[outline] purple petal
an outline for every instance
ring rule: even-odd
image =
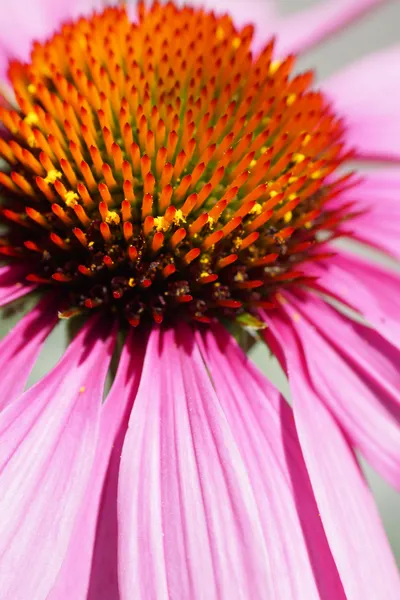
[[[396,347],[400,349],[400,279],[396,273],[358,256],[343,251],[339,251],[335,248],[336,255],[330,261],[323,264],[315,263],[307,265],[307,273],[318,277],[317,285],[326,292],[358,311],[369,321],[378,332]]]
[[[348,435],[354,445],[359,448],[367,459],[392,485],[400,490],[400,374],[398,368],[400,361],[400,353],[372,330],[350,321],[319,299],[309,293],[300,299],[293,295],[285,294],[286,302],[280,307],[290,319],[294,319],[296,333],[303,349],[304,358],[315,392],[331,411]],[[269,320],[273,332],[274,322]]]
[[[52,330],[57,320],[57,313],[54,299],[45,299],[24,317],[20,321],[0,343],[0,362],[3,366],[0,382],[0,411],[9,404],[21,394],[24,388],[37,357],[48,335]]]
[[[323,524],[347,597],[353,600],[394,600],[400,596],[400,582],[395,564],[369,489],[346,439],[333,416],[316,395],[304,363],[304,350],[296,335],[297,323],[277,317],[271,320],[272,333],[284,354],[293,396],[293,406],[297,431]]]
[[[5,598],[46,598],[54,583],[68,548],[90,475],[97,441],[103,389],[115,337],[101,329],[99,318],[90,321],[73,341],[56,367],[38,383],[26,392],[0,414],[0,442],[2,450],[0,462],[0,577],[2,584],[2,593]]]
[[[324,589],[325,598],[344,599],[336,570],[317,516],[310,486],[298,448],[288,406],[284,417],[280,416],[281,404],[276,393],[267,386],[264,394],[250,378],[247,385],[261,396],[256,416],[250,407],[245,420],[246,398],[241,387],[229,404],[226,392],[215,379],[213,387],[191,330],[184,325],[176,331],[152,331],[148,345],[142,375],[122,453],[119,490],[120,556],[120,598],[154,599],[172,597],[178,599],[217,598],[270,598],[296,600],[302,594],[311,599],[320,598],[319,589]],[[287,461],[291,463],[297,487],[307,524],[302,524],[296,508]],[[240,363],[226,364],[225,378],[244,366],[242,356]],[[288,427],[288,448],[283,443],[282,427]],[[209,352],[215,358],[207,365],[214,370],[216,348]],[[256,417],[262,418],[263,432]]]
[[[400,160],[400,120],[398,116],[398,109],[400,94],[400,80],[398,73],[400,58],[400,44],[391,48],[376,52],[357,61],[325,81],[323,85],[323,90],[334,103],[335,109],[344,116],[347,127],[347,140],[350,145],[355,147],[358,154],[361,158],[377,159]]]

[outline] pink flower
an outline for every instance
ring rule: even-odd
[[[203,2],[206,11],[155,4],[103,9],[97,0],[37,0],[4,5],[1,10],[0,65],[4,95],[0,104],[3,218],[10,229],[0,244],[8,263],[0,268],[0,302],[2,306],[36,292],[43,297],[0,344],[0,590],[4,600],[157,599],[394,600],[400,597],[400,582],[374,503],[354,454],[356,448],[394,486],[400,489],[399,370],[400,358],[399,275],[335,245],[335,237],[349,237],[399,258],[400,123],[398,116],[400,46],[387,49],[344,69],[315,92],[310,74],[292,76],[293,56],[315,45],[378,4],[376,0],[334,0],[282,20],[271,2]],[[232,335],[258,328],[287,373],[293,397],[293,408],[252,364]],[[86,320],[57,365],[35,385],[23,391],[32,368],[58,316]],[[393,163],[361,178],[337,170],[365,158]],[[118,333],[124,337],[117,373],[104,403],[105,383]],[[332,305],[333,299],[365,319],[363,324]]]

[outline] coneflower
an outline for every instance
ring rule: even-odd
[[[318,90],[312,72],[294,74],[295,53],[316,42],[378,2],[342,2],[296,16],[295,24],[271,19],[265,37],[261,21],[255,38],[250,6],[234,2],[232,16],[175,3],[106,7],[79,17],[81,6],[63,2],[47,11],[38,40],[29,54],[17,60],[18,46],[11,47],[9,32],[0,35],[10,88],[0,105],[1,215],[7,229],[0,242],[0,252],[8,261],[0,270],[1,306],[34,292],[42,298],[0,344],[3,372],[0,384],[0,587],[3,599],[270,599],[394,600],[400,593],[398,576],[369,491],[352,452],[355,447],[395,486],[400,487],[399,376],[399,279],[395,274],[334,246],[337,237],[351,237],[399,257],[398,171],[383,169],[363,179],[352,169],[359,158],[399,161],[400,145],[395,133],[395,80],[400,51],[398,47],[348,69]],[[249,330],[266,341],[286,370],[292,390],[293,409],[248,360],[237,342]],[[57,318],[86,321],[55,368],[24,393],[29,373]],[[118,333],[123,345],[111,391],[103,403],[104,387]],[[352,308],[373,327],[357,323],[332,306],[332,298]],[[270,39],[271,24],[277,27],[275,39]]]

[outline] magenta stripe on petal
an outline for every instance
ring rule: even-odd
[[[292,410],[286,401],[242,351],[232,337],[220,326],[215,326],[204,335],[200,345],[216,391],[225,415],[235,436],[255,493],[265,537],[273,559],[272,568],[276,575],[275,590],[277,598],[313,598],[318,587],[318,598],[337,600],[344,598],[343,588],[326,539],[300,448],[294,424]],[[290,578],[284,573],[292,573]]]
[[[347,134],[348,143],[355,147],[360,157],[376,159],[400,160],[400,120],[398,116],[398,107],[400,95],[400,79],[398,75],[400,59],[400,44],[391,48],[383,50],[362,58],[331,77],[323,85],[323,90],[333,102],[336,110],[343,115],[348,129]]]
[[[294,501],[291,478],[285,461],[289,460],[299,480],[296,484],[303,500],[308,495],[308,510],[312,509],[312,493],[295,441],[288,441],[288,449],[283,448],[281,428],[288,417],[281,418],[277,408],[267,407],[263,423],[268,428],[263,433],[251,408],[243,424],[238,404],[242,403],[243,419],[247,399],[239,391],[229,406],[225,392],[213,387],[193,335],[188,326],[180,326],[176,332],[153,330],[148,344],[142,377],[122,452],[118,503],[120,530],[120,587],[122,599],[209,599],[270,598],[276,600],[298,600],[302,592],[310,599],[319,599],[318,585],[325,587],[325,598],[343,599],[337,573],[316,517],[316,506],[307,526],[315,525],[315,552],[321,551],[320,557],[313,555],[313,566],[325,560],[325,574],[320,573],[322,581],[317,584],[318,574],[313,571],[308,558],[310,552]],[[267,405],[270,387],[262,399]],[[288,460],[285,451],[295,453]],[[226,367],[225,376],[229,377],[230,371]]]
[[[136,334],[129,334],[122,351],[116,376],[112,388],[102,409],[97,447],[86,492],[75,525],[68,551],[57,579],[47,600],[91,599],[96,600],[118,600],[119,596],[117,578],[117,528],[116,517],[117,487],[116,483],[123,440],[128,425],[129,415],[136,393],[139,381],[144,351],[143,340]]]
[[[23,282],[28,271],[26,265],[12,264],[1,267],[0,268],[0,307],[5,305],[31,292],[36,287],[34,286]]]
[[[352,322],[322,301],[310,294],[305,295],[300,299],[293,295],[285,294],[286,301],[281,307],[289,318],[294,319],[296,333],[301,343],[308,372],[316,393],[327,406],[347,433],[353,444],[359,448],[370,463],[395,487],[400,490],[400,353],[372,330]],[[270,324],[274,331],[274,322]]]
[[[22,392],[38,355],[48,335],[54,327],[57,320],[57,313],[54,299],[46,298],[25,316],[21,320],[0,343],[0,361],[2,371],[0,381],[0,411],[19,396]]]
[[[394,561],[370,491],[356,461],[353,453],[336,421],[315,393],[305,365],[302,347],[296,334],[296,324],[276,314],[270,321],[271,334],[275,337],[284,354],[293,396],[293,407],[298,435],[325,531],[348,599],[355,600],[396,600],[400,595],[400,582]]]
[[[379,333],[395,346],[400,349],[400,278],[395,272],[384,268],[370,261],[350,253],[331,248],[336,254],[332,259],[323,264],[315,263],[306,265],[307,273],[317,277],[316,285],[329,294],[361,313]]]
[[[89,588],[87,600],[119,600],[118,581],[118,548],[117,499],[118,477],[122,449],[132,407],[138,389],[143,363],[145,348],[145,341],[136,333],[128,337],[121,357],[118,372],[109,396],[102,412],[101,435],[110,443],[109,423],[116,423],[112,437],[112,445],[107,455],[108,467],[99,514]]]
[[[104,331],[100,324],[100,318],[89,321],[73,341],[56,367],[38,383],[26,392],[0,414],[0,445],[2,449],[0,464],[0,575],[3,598],[46,598],[51,590],[66,554],[91,472],[97,440],[104,383],[116,335]]]

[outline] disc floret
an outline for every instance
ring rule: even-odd
[[[0,247],[2,253],[30,264],[27,279],[40,284],[60,286],[67,292],[70,308],[66,314],[111,305],[134,325],[149,317],[159,323],[165,318],[181,315],[206,323],[215,316],[233,317],[260,307],[268,308],[279,286],[305,281],[300,266],[317,242],[320,229],[332,231],[343,216],[323,208],[344,180],[327,179],[344,160],[341,125],[320,93],[310,90],[312,73],[289,77],[295,61],[292,55],[280,62],[274,60],[272,42],[255,58],[251,51],[252,27],[237,30],[228,16],[218,17],[205,11],[155,3],[148,11],[140,3],[138,23],[130,24],[124,8],[112,8],[65,26],[46,43],[34,45],[30,64],[12,63],[10,73],[19,109],[0,108],[0,120],[9,131],[10,139],[0,139],[0,153],[10,167],[0,175],[0,183],[6,189],[2,214],[9,224],[9,234]]]

